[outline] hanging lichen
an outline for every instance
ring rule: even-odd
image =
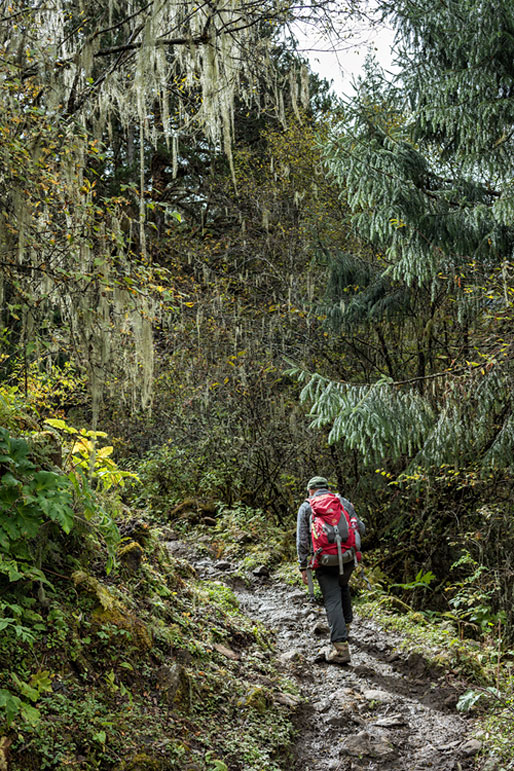
[[[149,3],[114,0],[103,6],[92,0],[71,4],[66,0],[56,0],[50,5],[9,6],[0,29],[1,83],[0,108],[10,119],[0,140],[3,165],[10,170],[1,184],[6,211],[0,218],[0,246],[7,257],[0,278],[1,293],[10,292],[24,308],[19,320],[20,336],[33,344],[34,356],[72,355],[89,377],[94,423],[112,383],[118,383],[117,390],[146,408],[150,406],[153,371],[152,322],[158,312],[147,245],[148,177],[145,173],[148,151],[163,139],[171,149],[173,178],[179,173],[179,141],[188,134],[201,132],[211,147],[226,154],[235,188],[236,178],[233,153],[235,101],[273,112],[286,127],[285,90],[297,116],[308,98],[306,69],[291,69],[291,80],[277,70],[272,51],[274,32],[291,13],[290,2],[263,4],[224,0],[195,3],[190,0],[155,0]],[[132,189],[126,198],[96,199],[95,161],[105,140],[112,145],[121,132],[127,138],[126,163],[139,162],[138,190]],[[137,203],[137,216],[123,214]],[[22,125],[22,142],[15,143]],[[112,159],[102,161],[107,168]]]

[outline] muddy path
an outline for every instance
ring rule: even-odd
[[[475,757],[480,748],[479,742],[470,738],[472,723],[454,710],[458,694],[443,671],[431,671],[422,657],[415,653],[400,652],[398,635],[384,631],[374,620],[357,617],[352,625],[350,639],[351,663],[345,666],[326,664],[322,652],[328,643],[328,629],[324,608],[310,602],[306,591],[272,580],[268,575],[254,576],[250,587],[237,576],[236,566],[226,562],[191,558],[200,578],[222,581],[232,587],[244,612],[273,630],[277,657],[286,674],[297,682],[303,701],[296,713],[298,732],[294,771],[425,771],[463,771],[475,768]]]

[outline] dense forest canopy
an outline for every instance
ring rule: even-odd
[[[14,346],[36,347],[24,362],[44,358],[71,360],[84,371],[93,394],[94,423],[107,380],[122,371],[121,387],[144,407],[149,406],[153,380],[152,323],[161,321],[162,299],[173,298],[166,266],[155,260],[156,236],[172,233],[190,199],[194,217],[202,217],[199,191],[191,189],[191,177],[207,177],[212,159],[224,154],[230,169],[232,187],[237,188],[233,150],[237,112],[286,127],[286,110],[297,116],[310,100],[306,65],[283,45],[285,26],[295,17],[330,19],[334,3],[317,1],[298,8],[291,3],[226,2],[214,3],[71,4],[23,6],[8,3],[0,26],[3,78],[4,219],[2,229],[6,301],[18,318],[9,334]]]

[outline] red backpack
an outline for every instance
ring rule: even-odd
[[[345,563],[352,561],[356,563],[361,560],[361,555],[356,546],[356,532],[358,532],[358,525],[356,517],[351,517],[344,507],[339,497],[332,493],[326,493],[307,498],[312,512],[310,524],[313,552],[310,568],[316,568],[322,566],[339,566],[339,572],[343,573]]]

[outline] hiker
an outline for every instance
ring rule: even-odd
[[[310,588],[312,593],[311,569],[314,569],[322,592],[324,604],[330,629],[331,648],[325,655],[326,660],[332,663],[345,664],[351,661],[348,642],[349,630],[353,617],[351,598],[348,582],[357,562],[357,554],[360,559],[360,537],[365,531],[365,525],[357,516],[352,503],[340,495],[330,493],[329,487],[326,477],[314,476],[307,484],[309,498],[299,508],[297,520],[297,553],[302,579],[305,584],[311,583]],[[314,554],[313,544],[312,525],[314,516],[311,501],[315,509],[326,501],[334,502],[337,510],[341,512],[338,501],[349,516],[343,515],[340,526],[346,540],[337,554],[337,548],[327,549],[332,551],[331,557],[324,557],[319,547]],[[353,524],[347,524],[348,520],[353,520]],[[354,528],[354,535],[350,534]]]

